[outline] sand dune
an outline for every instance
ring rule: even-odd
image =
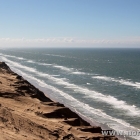
[[[43,92],[36,88],[32,85],[26,80],[24,78],[13,72],[10,69],[4,62],[0,62],[0,140],[119,140],[115,137],[111,136],[103,136],[101,133],[101,128],[97,126],[90,126],[90,124],[81,118],[76,114],[62,104],[53,101],[45,96]]]

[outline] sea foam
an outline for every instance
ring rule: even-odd
[[[58,85],[62,85],[66,88],[70,88],[69,89],[85,96],[88,98],[92,99],[96,102],[103,102],[108,104],[112,106],[114,106],[112,107],[117,109],[124,110],[128,113],[125,115],[139,116],[140,112],[140,109],[138,107],[131,105],[127,104],[125,101],[119,100],[118,99],[114,97],[109,95],[105,95],[99,92],[87,89],[87,88],[79,86],[69,82],[68,81],[66,78],[64,79],[54,77],[51,75],[37,71],[36,69],[30,67],[24,66],[16,62],[14,62],[3,57],[2,58],[2,59],[11,64],[15,67],[23,69],[30,72],[34,73],[34,74],[44,78],[46,78],[52,81]]]
[[[122,85],[130,86],[135,88],[140,89],[140,83],[138,82],[134,82],[122,79],[118,79],[110,77],[104,76],[93,76],[92,78],[106,81],[111,82],[116,82]]]

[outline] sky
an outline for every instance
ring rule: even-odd
[[[140,0],[0,0],[0,48],[11,47],[16,47],[20,48],[27,47],[61,47],[69,48],[73,47],[96,48],[100,47],[103,48],[114,48],[118,47],[127,48],[140,48]]]

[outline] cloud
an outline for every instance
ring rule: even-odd
[[[77,38],[63,37],[59,38],[55,37],[57,38],[39,38],[35,39],[17,38],[0,38],[0,47],[34,47],[140,47],[140,37],[135,37],[119,39],[114,40],[108,39],[83,39]]]

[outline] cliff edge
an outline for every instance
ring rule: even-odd
[[[0,140],[57,140],[118,140],[118,138],[111,136],[103,136],[101,133],[102,129],[97,126],[92,126],[81,118],[74,112],[73,112],[62,104],[53,101],[44,95],[45,94],[35,87],[22,77],[12,71],[4,62],[0,62],[0,136]]]

